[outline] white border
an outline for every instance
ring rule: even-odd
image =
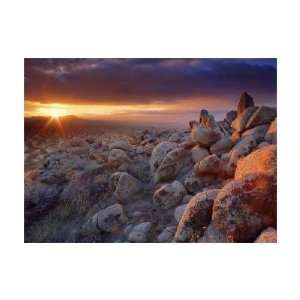
[[[299,49],[297,42],[299,23],[297,1],[176,1],[83,1],[30,1],[11,1],[1,4],[1,113],[1,219],[1,299],[87,299],[93,297],[108,299],[188,299],[195,298],[246,299],[275,298],[296,299],[300,296],[297,288],[299,263],[299,193],[298,189],[299,147]],[[119,244],[103,245],[23,244],[23,57],[278,57],[278,72],[279,166],[278,187],[279,243],[275,245],[194,245],[143,245]]]

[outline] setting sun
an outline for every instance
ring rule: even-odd
[[[58,118],[65,115],[66,113],[63,109],[57,108],[52,108],[47,112],[48,114],[48,115],[54,118]]]

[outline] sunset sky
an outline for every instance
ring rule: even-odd
[[[154,122],[186,122],[197,117],[200,109],[205,108],[215,113],[217,119],[222,117],[224,113],[236,107],[239,96],[244,90],[250,93],[258,105],[267,105],[276,106],[276,59],[92,59],[25,59],[25,116],[48,116],[52,114],[63,115],[74,115],[84,118],[95,119]]]

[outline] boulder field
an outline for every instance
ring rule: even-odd
[[[256,105],[252,96],[245,92],[240,97],[236,109],[228,112],[223,121],[216,121],[213,115],[203,108],[200,112],[198,120],[189,122],[186,129],[160,129],[156,128],[136,129],[130,132],[103,132],[98,135],[85,134],[62,139],[54,143],[50,140],[38,141],[33,140],[25,148],[25,242],[130,242],[134,243],[195,242],[203,243],[212,242],[248,242],[263,243],[276,242],[277,212],[277,127],[276,108]]]

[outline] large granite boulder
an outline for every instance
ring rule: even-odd
[[[268,124],[263,124],[265,125],[260,125],[255,127],[251,129],[249,129],[243,132],[242,137],[242,138],[244,137],[251,136],[255,138],[258,143],[262,142],[264,139],[264,138],[269,126]]]
[[[255,149],[258,144],[257,140],[252,135],[248,135],[250,136],[245,137],[238,142],[231,150],[229,154],[230,154],[230,165],[235,166],[240,158],[245,156]]]
[[[193,142],[205,147],[209,147],[213,144],[217,142],[222,137],[220,133],[220,132],[210,128],[199,127],[197,126],[193,126],[191,133],[191,139]]]
[[[253,242],[260,232],[265,228],[269,226],[276,226],[276,209],[277,203],[276,190],[277,188],[276,177],[269,173],[265,172],[266,173],[253,173],[242,178],[231,181],[222,188],[215,200],[213,208],[212,221],[215,227],[223,232],[229,240],[236,242]]]
[[[255,112],[249,119],[246,126],[246,129],[252,128],[261,125],[271,123],[275,118],[277,114],[276,108],[275,108],[264,106],[260,107],[255,111]]]
[[[210,151],[212,154],[221,155],[221,154],[229,152],[234,145],[234,143],[231,137],[224,137],[218,141],[210,147]]]
[[[198,193],[190,200],[185,209],[178,225],[175,236],[175,241],[179,242],[183,242],[188,241],[192,238],[199,238],[203,233],[203,227],[209,224],[211,220],[212,209],[214,200],[219,192],[218,188],[204,192]]]
[[[277,149],[276,145],[269,145],[255,151],[251,153],[245,157],[240,159],[237,164],[235,172],[235,179],[241,178],[249,174],[257,172],[264,172],[271,171],[275,176],[277,165]]]

